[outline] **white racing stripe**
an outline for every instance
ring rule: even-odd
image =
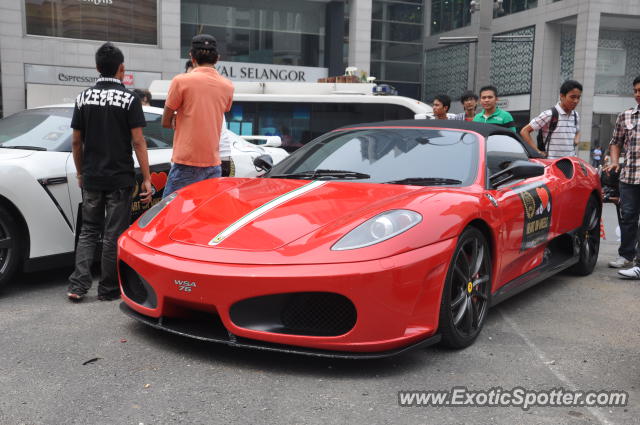
[[[229,236],[258,217],[297,197],[317,188],[327,183],[327,181],[312,181],[312,182],[284,194],[272,200],[252,211],[235,222],[214,237],[207,245],[214,246],[219,244]]]

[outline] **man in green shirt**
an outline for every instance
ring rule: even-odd
[[[473,121],[498,125],[508,129],[515,133],[516,129],[514,119],[510,113],[499,108],[497,108],[497,103],[498,97],[497,88],[493,86],[485,86],[480,89],[480,102],[483,108],[481,112],[476,115]]]

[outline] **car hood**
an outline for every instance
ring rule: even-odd
[[[236,264],[309,264],[358,262],[386,258],[455,237],[466,220],[462,212],[471,214],[477,210],[482,190],[474,187],[427,187],[357,182],[311,182],[307,180],[230,178],[215,178],[185,187],[144,229],[135,224],[127,230],[126,235],[145,247],[174,256],[197,261]],[[418,212],[423,218],[419,224],[404,233],[374,245],[352,250],[337,251],[330,249],[339,239],[359,225],[380,213],[395,209],[406,209]]]
[[[34,154],[35,151],[28,150],[12,149],[0,148],[0,161],[5,160],[11,160],[23,158],[28,157]]]
[[[277,179],[254,179],[212,196],[170,232],[170,239],[187,244],[238,250],[268,251],[277,249],[332,223],[350,221],[356,217],[375,215],[383,204],[420,188],[407,186],[338,182]]]

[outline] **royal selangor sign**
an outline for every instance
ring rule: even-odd
[[[277,82],[317,82],[317,79],[328,77],[328,69],[326,68],[263,64],[236,62],[229,62],[219,61],[215,67],[221,75],[235,81],[257,81],[264,82],[268,81]]]
[[[96,70],[91,68],[83,68],[39,65],[25,64],[25,82],[30,83],[88,87],[94,85],[99,76]],[[152,80],[162,79],[162,73],[137,71],[125,71],[125,75],[123,81],[124,85],[129,88],[148,88]]]

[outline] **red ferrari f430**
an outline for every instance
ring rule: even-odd
[[[579,275],[590,274],[596,265],[600,239],[601,189],[597,172],[578,157],[544,160],[513,133],[496,126],[458,121],[411,120],[364,124],[335,130],[307,144],[274,167],[262,178],[218,178],[191,185],[170,195],[147,212],[119,238],[119,273],[123,297],[122,309],[131,316],[154,327],[192,337],[239,346],[340,357],[375,357],[395,354],[412,347],[440,342],[459,349],[472,344],[482,329],[490,307],[566,268]]]

